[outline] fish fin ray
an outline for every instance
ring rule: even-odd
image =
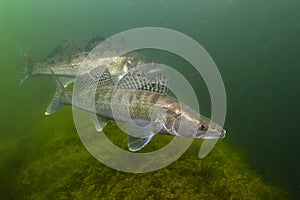
[[[122,77],[118,83],[118,88],[123,89],[134,89],[152,91],[154,92],[166,94],[168,90],[168,80],[166,75],[162,74],[158,74],[153,78],[149,81],[147,79],[143,71],[137,70],[132,70],[127,73]]]
[[[63,85],[60,81],[56,76],[50,67],[50,70],[56,82],[57,88],[52,100],[45,113],[45,115],[51,115],[58,111],[64,105],[63,98],[64,92],[65,90]]]
[[[61,107],[63,107],[64,104],[63,104],[61,96],[62,96],[61,93],[57,92],[55,92],[55,93],[52,100],[45,113],[45,115],[51,115],[58,111]]]
[[[105,67],[97,67],[86,73],[80,76],[81,77],[77,79],[76,86],[79,91],[83,92],[88,91],[92,91],[98,88],[109,87],[107,86],[112,86],[114,85],[109,72],[107,68]]]
[[[20,83],[18,84],[21,84],[28,79],[29,79],[33,76],[32,72],[33,68],[33,62],[31,58],[25,53],[23,54],[23,58],[25,65],[25,69],[22,70],[20,74]]]
[[[107,124],[107,119],[103,117],[98,116],[97,118],[97,115],[95,113],[91,113],[90,116],[93,123],[97,131],[97,132],[101,132]]]
[[[158,73],[160,74],[156,74],[150,81],[150,83],[154,91],[160,93],[167,94],[168,90],[168,80],[167,76],[163,73]]]
[[[93,38],[89,41],[88,42],[84,48],[85,51],[89,51],[93,50],[96,46],[105,40],[106,39],[100,36],[97,37]]]
[[[75,42],[68,40],[66,40],[63,42],[58,46],[55,49],[49,56],[48,54],[48,63],[49,61],[56,62],[60,62],[64,60],[68,60],[66,59],[69,58],[73,55],[77,53],[81,52],[81,51],[78,45],[74,43]]]
[[[138,151],[145,147],[151,140],[153,138],[154,134],[153,134],[149,136],[144,138],[134,137],[130,135],[128,135],[128,146],[129,150],[133,152]]]

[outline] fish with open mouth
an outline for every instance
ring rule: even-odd
[[[166,75],[158,73],[150,80],[147,79],[143,71],[137,69],[131,70],[124,75],[115,86],[112,80],[108,69],[99,67],[92,70],[85,74],[76,82],[75,87],[79,87],[79,95],[75,96],[80,100],[75,104],[72,100],[75,94],[65,89],[56,76],[57,90],[52,101],[46,111],[44,115],[51,115],[60,109],[63,105],[70,105],[95,114],[98,116],[98,120],[93,120],[97,130],[100,131],[104,128],[108,120],[114,120],[125,123],[130,133],[128,135],[128,147],[130,151],[138,151],[148,144],[156,133],[167,134],[180,137],[208,139],[216,139],[225,137],[226,131],[216,123],[198,113],[188,106],[169,95],[168,94],[168,79]],[[144,132],[140,129],[136,128],[136,124],[143,126],[153,123],[153,129],[149,129],[149,132]],[[95,110],[91,109],[91,99],[95,99]],[[93,84],[80,84],[80,81],[86,82],[87,80]],[[94,76],[101,74],[100,78]],[[125,114],[129,111],[129,115]]]
[[[27,67],[21,72],[21,76],[20,85],[26,80],[38,75],[42,75],[51,76],[50,67],[56,75],[60,78],[60,80],[65,87],[74,82],[76,77],[77,73],[82,66],[86,63],[88,54],[99,44],[105,39],[101,37],[97,37],[89,41],[82,51],[77,44],[69,40],[65,41],[56,48],[48,57],[45,62],[38,62],[34,63],[28,56],[25,52],[24,56],[24,60]],[[115,82],[119,80],[122,76],[132,68],[140,64],[150,63],[154,64],[154,62],[142,55],[135,52],[129,53],[125,55],[119,56],[113,56],[115,52],[106,52],[107,56],[95,59],[94,65],[99,66],[106,66],[110,73],[112,78]]]

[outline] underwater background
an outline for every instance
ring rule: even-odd
[[[0,115],[0,199],[180,199],[300,199],[300,136],[299,132],[300,64],[300,2],[296,0],[275,0],[269,1],[247,0],[205,1],[189,0],[185,1],[173,0],[158,1],[135,0],[112,1],[106,0],[65,0],[61,1],[29,0],[25,1],[9,0],[0,0],[0,90],[1,94]],[[199,42],[209,53],[217,65],[224,81],[227,94],[227,115],[224,127],[227,131],[227,137],[221,140],[207,157],[201,160],[197,156],[202,141],[196,139],[184,155],[168,167],[147,174],[130,174],[111,169],[93,158],[82,145],[75,128],[70,107],[66,107],[52,116],[44,116],[44,112],[51,100],[55,90],[55,84],[51,77],[36,77],[19,85],[20,73],[24,67],[22,56],[24,51],[35,61],[42,61],[61,43],[67,39],[75,41],[83,46],[93,37],[102,36],[107,37],[129,29],[148,26],[169,28],[184,33]],[[191,82],[199,97],[201,110],[207,116],[210,112],[210,101],[206,86],[200,77],[195,77],[187,62],[165,52],[145,52],[148,56],[174,67],[191,78]],[[122,147],[126,147],[126,138],[112,121],[105,130],[110,139]],[[145,151],[158,149],[169,141],[170,137],[156,136]]]

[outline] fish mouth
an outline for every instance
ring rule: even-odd
[[[205,132],[207,133],[202,133],[198,134],[198,136],[196,138],[211,140],[216,139],[224,138],[226,135],[226,130],[222,130],[221,132],[215,132],[208,130],[210,131]]]
[[[224,138],[226,135],[226,130],[223,129],[221,133],[219,138]]]

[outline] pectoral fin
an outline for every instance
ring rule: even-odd
[[[128,135],[128,146],[129,150],[135,152],[140,150],[144,147],[150,142],[154,135],[155,134],[153,134],[149,136],[144,138],[134,137],[130,135]]]

